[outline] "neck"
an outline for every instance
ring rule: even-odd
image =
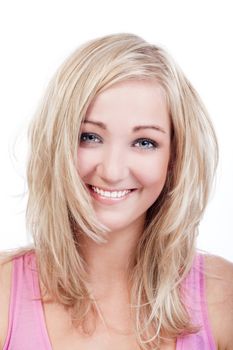
[[[81,238],[81,247],[83,256],[87,264],[90,281],[91,284],[100,284],[109,290],[110,289],[117,284],[127,283],[128,279],[130,265],[134,258],[139,238],[142,232],[143,226],[141,221],[140,224],[135,225],[132,227],[128,227],[123,230],[108,232],[107,243],[97,244],[88,237],[83,235]]]

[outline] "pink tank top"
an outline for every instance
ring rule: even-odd
[[[42,303],[39,299],[40,293],[38,278],[36,268],[36,264],[35,255],[30,253],[14,259],[12,275],[12,284],[9,314],[8,333],[3,350],[52,350],[52,348],[46,327]],[[182,287],[189,293],[185,300],[186,305],[194,322],[202,327],[198,333],[181,337],[177,339],[176,350],[217,350],[215,345],[208,318],[208,314],[205,293],[205,282],[203,273],[204,261],[204,255],[197,254],[192,268],[187,277],[184,281]]]

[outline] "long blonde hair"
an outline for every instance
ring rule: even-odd
[[[52,299],[73,310],[72,315],[75,324],[81,324],[90,310],[94,309],[94,303],[88,292],[86,284],[87,278],[87,269],[79,247],[78,232],[85,234],[99,244],[103,244],[107,237],[107,230],[97,220],[91,202],[90,196],[77,172],[77,154],[80,126],[88,107],[95,96],[117,82],[133,79],[140,80],[156,80],[165,91],[172,125],[171,151],[172,155],[165,185],[158,199],[148,210],[144,229],[137,247],[136,256],[131,266],[131,302],[134,313],[135,333],[141,349],[154,349],[159,345],[163,333],[175,338],[181,334],[193,332],[197,329],[192,325],[180,294],[181,282],[190,270],[194,257],[199,223],[207,203],[213,181],[218,158],[218,151],[216,137],[207,112],[197,93],[181,70],[168,53],[160,47],[151,44],[135,34],[119,33],[91,40],[77,49],[58,70],[50,83],[30,128],[30,151],[28,163],[28,179],[29,195],[27,211],[27,225],[34,238],[34,243],[40,278]]]

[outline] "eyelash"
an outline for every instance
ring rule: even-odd
[[[158,143],[153,140],[152,140],[148,138],[138,138],[135,143],[143,142],[145,141],[151,144],[153,146],[147,147],[142,147],[142,149],[150,150],[153,149],[157,149],[159,147]],[[93,133],[82,133],[80,136],[80,143],[99,143],[99,140],[98,142],[90,140],[83,140],[83,136],[84,137],[88,138],[87,137],[91,136],[96,139],[100,140],[100,138],[97,134]]]

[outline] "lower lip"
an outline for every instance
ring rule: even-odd
[[[102,196],[94,191],[92,188],[93,187],[88,186],[89,191],[92,197],[99,202],[104,204],[113,205],[123,201],[130,197],[136,190],[133,190],[128,193],[122,197],[118,198],[119,197],[113,198],[111,198]]]

